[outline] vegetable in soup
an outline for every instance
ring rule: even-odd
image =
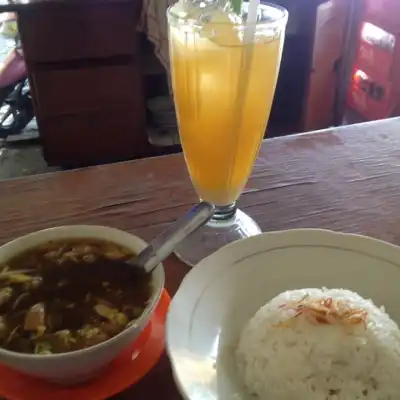
[[[47,355],[84,349],[103,342],[121,332],[142,314],[152,294],[151,276],[144,275],[142,279],[133,279],[129,269],[115,261],[128,259],[133,255],[131,251],[116,244],[104,241],[83,239],[50,242],[27,251],[9,260],[6,264],[0,265],[0,347],[17,352]]]

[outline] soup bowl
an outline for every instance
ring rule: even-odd
[[[101,343],[85,349],[65,353],[45,355],[28,354],[15,352],[0,348],[0,362],[22,373],[57,383],[67,385],[80,383],[93,377],[99,373],[126,347],[141,333],[148,323],[152,313],[157,305],[164,287],[164,270],[161,263],[153,272],[152,281],[152,295],[145,309],[139,318],[132,324],[115,336]],[[86,239],[103,240],[122,246],[136,254],[146,247],[146,242],[134,235],[117,229],[102,226],[77,225],[73,226],[62,226],[35,232],[16,239],[0,247],[0,266],[14,257],[28,250],[51,241]]]

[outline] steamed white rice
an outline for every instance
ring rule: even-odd
[[[236,353],[238,371],[248,391],[263,400],[296,400],[396,400],[400,399],[400,332],[396,323],[390,319],[383,308],[376,307],[371,300],[366,300],[354,292],[340,289],[305,289],[290,291],[280,294],[260,309],[245,327],[241,335]],[[336,308],[340,309],[341,316],[325,314],[321,321],[318,311],[310,313],[309,304],[327,304],[333,301]]]

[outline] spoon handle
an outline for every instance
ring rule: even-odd
[[[193,207],[189,212],[172,224],[163,232],[154,238],[146,248],[131,261],[137,266],[143,268],[149,273],[162,261],[174,251],[177,245],[211,219],[215,209],[213,205],[207,202],[201,202]]]

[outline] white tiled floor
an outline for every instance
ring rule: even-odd
[[[52,171],[58,168],[49,168],[43,159],[40,146],[30,146],[22,149],[8,148],[0,149],[0,180],[22,177],[23,176],[38,174]]]
[[[10,137],[7,143],[0,143],[0,180],[15,178],[24,176],[49,172],[57,170],[57,168],[48,167],[42,156],[42,150],[40,145],[35,143],[30,143],[36,139],[37,139],[38,135],[35,123],[30,123],[24,133],[20,135]]]

